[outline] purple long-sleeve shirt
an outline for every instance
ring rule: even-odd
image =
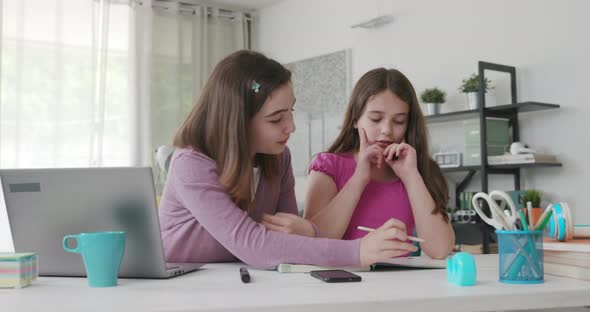
[[[256,267],[265,268],[273,267],[281,263],[290,263],[311,264],[325,266],[360,266],[360,240],[339,240],[306,237],[267,230],[260,222],[263,213],[273,214],[277,212],[297,213],[290,153],[287,148],[280,158],[280,185],[274,186],[261,175],[255,198],[256,207],[250,215],[236,206],[220,181],[215,161],[204,154],[190,149],[178,149],[173,156],[164,191],[160,202],[159,215],[166,259],[170,262],[195,262],[200,263],[242,261]]]

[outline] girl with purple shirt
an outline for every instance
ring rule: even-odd
[[[416,247],[406,242],[405,225],[397,220],[384,221],[377,230],[362,238],[351,240],[317,238],[317,226],[297,215],[291,157],[286,145],[291,133],[295,131],[292,112],[295,102],[289,71],[277,62],[255,52],[242,50],[231,54],[217,64],[203,89],[201,96],[173,139],[176,150],[173,155],[159,210],[160,224],[167,262],[227,262],[240,260],[255,267],[270,268],[282,263],[295,263],[328,266],[366,266],[390,257],[394,254],[415,251]]]
[[[448,190],[446,181],[439,167],[429,156],[426,127],[413,86],[401,72],[393,69],[378,68],[368,72],[360,78],[353,90],[341,132],[327,152],[318,154],[310,165],[304,217],[319,226],[319,234],[324,237],[349,240],[364,237],[368,233],[357,230],[357,226],[376,227],[393,218],[405,224],[404,235],[411,235],[416,231],[418,236],[426,241],[421,243],[422,251],[434,258],[445,258],[454,247],[455,236],[445,211],[448,200]],[[395,257],[408,254],[400,251]]]

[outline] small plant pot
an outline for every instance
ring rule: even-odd
[[[478,93],[476,92],[467,92],[466,95],[469,109],[472,110],[478,109]]]
[[[426,115],[436,115],[440,113],[440,105],[443,103],[424,103],[426,108]]]
[[[479,103],[478,96],[478,92],[467,92],[469,93],[465,93],[467,98],[468,106],[468,110],[473,110],[478,109],[479,105],[477,104]],[[496,106],[496,99],[494,93],[492,89],[491,91],[486,91],[485,96],[484,94],[485,98],[486,106],[488,107],[492,106]]]

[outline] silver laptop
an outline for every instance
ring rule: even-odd
[[[37,252],[39,259],[39,274],[49,276],[86,276],[81,255],[67,252],[62,248],[62,240],[65,235],[101,231],[125,231],[127,235],[125,251],[119,274],[120,277],[138,278],[166,278],[196,270],[202,264],[175,264],[165,263],[151,167],[120,167],[115,168],[31,169],[8,169],[0,170],[1,189],[4,195],[5,203],[0,202],[0,209],[5,205],[11,230],[15,252]]]

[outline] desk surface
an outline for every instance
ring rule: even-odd
[[[497,255],[476,256],[477,270],[477,286],[463,287],[447,284],[445,270],[386,271],[357,273],[364,279],[359,283],[328,284],[303,273],[279,273],[275,271],[250,270],[252,282],[244,285],[240,280],[238,269],[241,264],[207,264],[202,270],[167,280],[120,279],[118,287],[104,288],[88,288],[85,278],[40,277],[33,285],[22,289],[0,289],[0,302],[2,307],[9,307],[13,311],[53,310],[56,306],[62,310],[83,311],[242,311],[350,311],[356,312],[408,310],[449,311],[501,310],[565,307],[590,305],[590,282],[547,275],[543,284],[527,285],[517,285],[498,283]]]

